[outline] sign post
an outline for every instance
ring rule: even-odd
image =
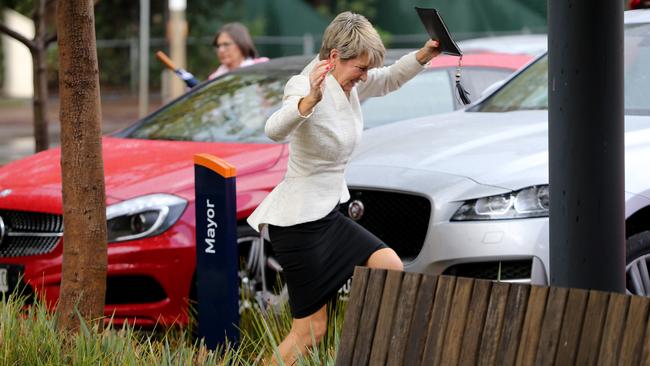
[[[198,323],[199,337],[205,339],[206,346],[213,349],[219,344],[223,344],[227,341],[232,344],[239,340],[239,294],[236,211],[236,171],[235,167],[216,157],[206,154],[198,154],[194,156],[195,174],[196,244],[196,259],[198,310]]]

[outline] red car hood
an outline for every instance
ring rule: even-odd
[[[236,166],[238,177],[271,168],[281,157],[284,146],[279,144],[206,143],[194,142],[164,141],[144,140],[103,137],[103,154],[105,173],[106,194],[110,198],[121,200],[149,193],[174,193],[192,188],[194,183],[193,156],[199,153],[208,153],[223,159]],[[44,195],[61,194],[60,149],[56,148],[17,161],[0,168],[0,189],[8,188],[22,190],[29,189],[31,193]]]

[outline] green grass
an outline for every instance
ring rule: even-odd
[[[38,301],[30,306],[25,306],[25,296],[10,295],[6,300],[0,300],[0,365],[180,365],[251,365],[262,364],[262,360],[268,359],[271,353],[277,350],[277,345],[288,332],[292,320],[287,305],[279,313],[266,313],[254,308],[243,311],[241,322],[241,339],[238,347],[225,346],[213,351],[206,349],[200,341],[194,340],[191,334],[192,327],[160,329],[153,331],[137,330],[129,326],[118,328],[109,326],[102,330],[84,325],[78,333],[67,336],[57,331],[55,315],[48,311],[45,305]],[[335,357],[342,323],[345,304],[340,302],[330,310],[330,322],[327,335],[321,344],[298,361],[297,365],[334,365]]]

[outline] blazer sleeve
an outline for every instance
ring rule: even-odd
[[[424,69],[424,66],[418,62],[415,55],[417,50],[403,56],[391,66],[372,69],[368,72],[367,81],[360,83],[357,87],[358,96],[361,100],[372,97],[382,96],[397,89]]]
[[[303,122],[310,117],[313,112],[306,116],[301,115],[298,108],[298,104],[301,98],[309,94],[309,81],[307,77],[303,75],[295,75],[287,83],[285,87],[282,107],[271,115],[267,121],[265,127],[265,133],[272,141],[281,142],[287,140],[293,131]]]

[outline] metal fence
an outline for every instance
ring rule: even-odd
[[[127,39],[97,40],[97,44],[100,73],[100,81],[104,92],[113,92],[137,94],[139,74],[139,41],[137,37]],[[258,36],[253,38],[260,55],[272,58],[291,55],[308,54],[313,54],[318,51],[322,38],[322,34],[305,34],[301,36]],[[187,69],[195,75],[198,79],[203,80],[219,65],[212,46],[213,36],[208,36],[187,38]],[[149,84],[152,91],[159,90],[162,83],[163,65],[152,55],[158,50],[167,51],[167,41],[163,38],[150,38],[149,67]],[[423,33],[404,35],[387,35],[384,41],[388,48],[412,48],[421,47],[427,36]],[[454,35],[458,40],[483,36],[511,35],[513,32],[493,33],[488,34],[482,33],[466,33]],[[56,69],[56,43],[51,49],[50,66],[51,70]],[[50,77],[50,85],[56,86],[56,72],[51,72]]]

